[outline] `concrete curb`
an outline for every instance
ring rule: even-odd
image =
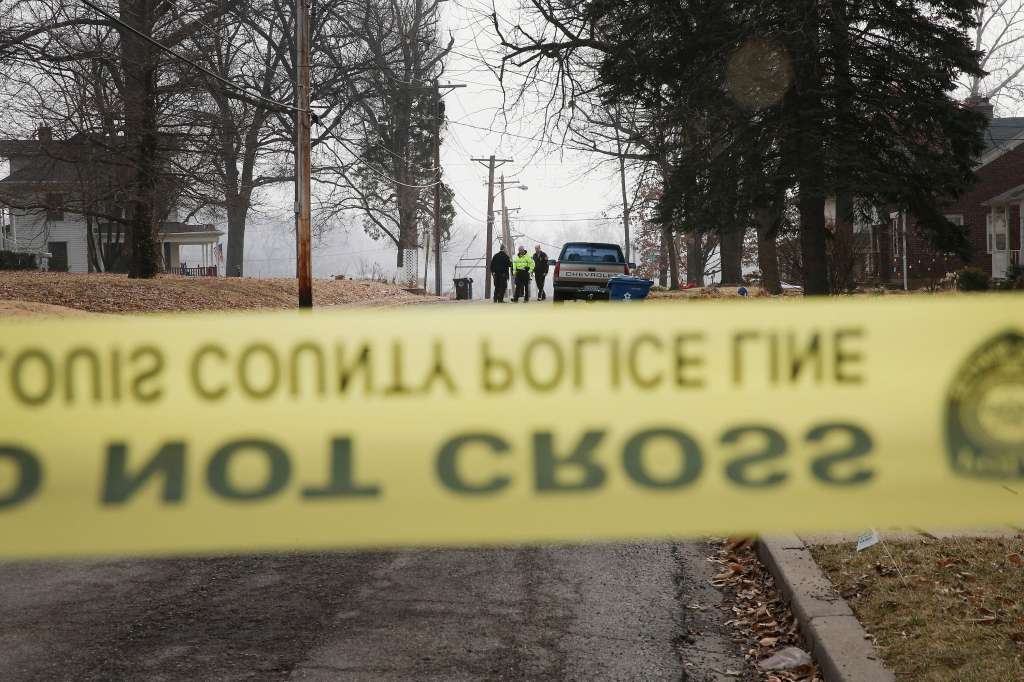
[[[879,656],[863,628],[844,599],[837,593],[829,580],[817,565],[803,541],[793,534],[759,539],[756,546],[759,557],[772,574],[783,597],[789,604],[826,682],[895,682],[895,674],[883,666]]]

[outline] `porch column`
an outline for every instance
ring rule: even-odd
[[[1018,204],[1018,213],[1019,217],[1018,224],[1018,239],[1016,249],[1011,252],[1011,263],[1016,266],[1020,266],[1022,253],[1024,253],[1024,198]],[[1012,229],[1010,233],[1012,236]]]

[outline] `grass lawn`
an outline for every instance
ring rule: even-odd
[[[897,673],[898,679],[926,682],[1006,682],[1024,680],[1024,535],[1006,539],[974,538],[887,542],[857,553],[849,544],[812,547],[812,553],[876,642],[885,663]]]
[[[55,306],[93,313],[120,313],[287,308],[297,308],[297,283],[295,279],[200,278],[163,275],[150,279],[129,279],[126,275],[108,274],[85,274],[0,271],[0,316],[50,315],[61,313]],[[313,281],[314,301],[317,306],[342,305],[392,306],[441,300],[435,297],[412,294],[395,285],[364,280],[318,280]]]

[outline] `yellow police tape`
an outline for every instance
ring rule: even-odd
[[[0,557],[228,552],[649,538],[794,529],[855,529],[886,525],[957,527],[1024,522],[1024,298],[1002,296],[809,301],[522,307],[440,306],[399,311],[298,312],[3,322],[0,326]]]

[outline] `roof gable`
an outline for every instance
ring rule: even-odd
[[[978,168],[988,164],[1021,145],[1024,141],[1024,117],[1009,117],[1005,118],[996,118],[990,121],[989,125],[984,133],[984,150],[978,162]]]

